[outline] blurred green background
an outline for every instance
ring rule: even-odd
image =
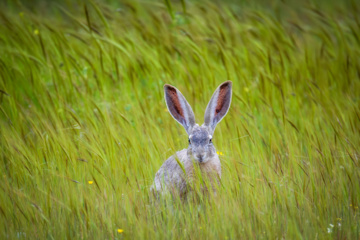
[[[360,239],[359,207],[360,203],[360,136],[360,4],[356,1],[185,1],[91,1],[8,1],[0,3],[0,219],[1,239],[265,239]],[[187,133],[167,112],[163,94],[163,84],[173,84],[183,93],[193,108],[198,122],[202,124],[205,107],[216,87],[225,80],[233,80],[233,100],[229,113],[217,127],[213,140],[222,161],[222,186],[217,196],[198,200],[163,199],[155,200],[149,196],[149,189],[156,172],[168,157],[187,146]]]

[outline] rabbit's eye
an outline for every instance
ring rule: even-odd
[[[210,139],[209,142],[210,145],[212,143],[212,139]]]
[[[189,137],[188,142],[190,145],[191,143],[191,141]]]

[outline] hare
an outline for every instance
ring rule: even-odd
[[[189,144],[188,148],[177,152],[176,154],[167,159],[157,172],[155,176],[154,182],[151,188],[154,192],[163,194],[165,193],[178,194],[181,196],[185,196],[197,176],[195,169],[196,165],[201,172],[201,176],[207,177],[214,188],[214,183],[218,184],[221,177],[221,164],[212,141],[212,136],[217,125],[227,113],[230,106],[232,93],[232,81],[226,81],[217,88],[207,106],[204,118],[204,124],[200,126],[195,123],[195,117],[192,108],[178,89],[168,84],[164,85],[165,99],[168,110],[175,120],[182,124],[188,135],[188,140]]]

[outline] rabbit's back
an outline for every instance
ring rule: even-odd
[[[184,150],[179,151],[174,155],[168,158],[160,168],[156,174],[153,187],[157,192],[161,192],[163,193],[169,191],[174,192],[172,191],[177,191],[181,195],[185,193],[187,188],[186,177],[191,177],[192,173],[191,161],[188,160],[187,153],[187,149],[182,149]],[[182,167],[178,164],[181,163]],[[184,170],[181,168],[184,167]],[[185,169],[186,175],[184,172]]]
[[[187,153],[187,149],[182,149],[184,150],[179,151],[174,155],[167,159],[158,171],[155,176],[154,185],[153,183],[152,189],[158,192],[165,193],[170,191],[172,193],[177,193],[181,196],[187,193],[188,188],[188,184],[192,182],[196,179],[194,175],[194,164],[191,160]],[[207,162],[199,165],[201,171],[204,177],[206,177],[210,179],[212,183],[218,184],[221,177],[221,164],[219,159],[217,155],[211,159]],[[179,162],[181,165],[180,167]]]

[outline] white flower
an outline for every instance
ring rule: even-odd
[[[329,225],[332,229],[334,226],[333,224],[329,224]]]
[[[332,229],[331,228],[327,228],[327,232],[330,233],[332,232]]]

